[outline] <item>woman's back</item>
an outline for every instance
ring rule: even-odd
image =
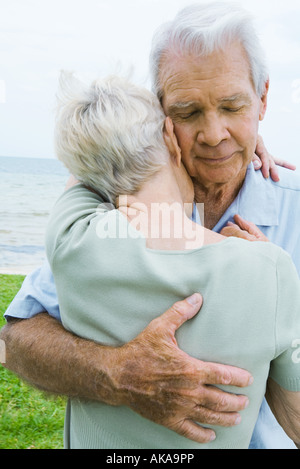
[[[126,407],[112,407],[102,404],[77,400],[70,401],[71,419],[65,423],[70,428],[70,448],[162,448],[167,449],[210,448],[248,448],[249,443],[263,397],[271,361],[271,376],[283,386],[289,388],[300,384],[292,363],[292,339],[300,336],[300,300],[298,276],[287,254],[271,244],[249,242],[232,238],[191,251],[166,251],[147,249],[145,238],[132,228],[117,209],[109,212],[97,209],[99,202],[97,196],[78,186],[71,189],[60,198],[54,210],[49,223],[47,250],[56,283],[63,325],[76,334],[109,345],[123,345],[138,335],[160,311],[164,311],[169,305],[197,291],[203,295],[204,303],[198,315],[180,328],[177,333],[178,346],[190,355],[205,361],[234,365],[248,370],[254,378],[254,383],[242,392],[249,396],[250,404],[242,413],[242,424],[231,428],[215,427],[217,439],[208,445],[200,445],[143,418]],[[233,387],[232,392],[241,392]]]

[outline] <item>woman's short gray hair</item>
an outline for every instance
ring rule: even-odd
[[[163,83],[160,83],[160,75],[162,62],[171,52],[179,55],[185,53],[206,56],[229,45],[238,39],[244,48],[249,60],[253,84],[259,97],[263,95],[268,77],[268,70],[265,55],[255,28],[252,15],[234,3],[213,2],[211,3],[190,5],[179,12],[173,21],[161,25],[154,34],[150,56],[150,70],[152,82],[152,89],[161,101],[163,94]]]
[[[107,201],[115,203],[116,197],[122,194],[132,194],[138,191],[145,182],[165,165],[169,155],[163,139],[163,129],[165,117],[156,95],[131,83],[126,79],[114,75],[94,81],[91,85],[87,85],[78,80],[73,73],[62,72],[58,94],[58,102],[55,131],[55,148],[58,157],[75,177],[85,185],[93,189]]]

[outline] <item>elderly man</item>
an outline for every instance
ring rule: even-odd
[[[254,172],[251,162],[258,138],[258,127],[266,112],[269,83],[263,54],[248,16],[235,6],[218,3],[202,6],[194,6],[181,11],[173,22],[163,26],[154,37],[151,60],[154,88],[160,99],[166,115],[172,118],[185,165],[194,182],[196,201],[205,204],[205,226],[215,231],[230,230],[235,226],[227,227],[237,213],[256,224],[268,238],[288,251],[292,256],[299,272],[300,224],[300,182],[293,173],[280,170],[280,183],[262,177],[261,172]],[[74,337],[61,327],[51,271],[45,266],[27,278],[20,292],[6,314],[9,322],[2,332],[7,348],[7,367],[41,388],[53,392],[99,400],[113,405],[126,404],[143,416],[200,442],[207,442],[207,433],[199,426],[198,433],[186,424],[193,419],[197,407],[197,421],[204,425],[217,422],[224,426],[232,425],[232,412],[240,412],[248,403],[244,397],[216,391],[212,385],[229,384],[242,387],[251,384],[251,376],[242,370],[192,359],[177,348],[174,334],[183,322],[197,313],[201,305],[199,295],[175,304],[167,312],[152,323],[132,342],[118,349],[103,346]],[[270,420],[269,411],[265,404],[251,446],[259,448],[292,447],[278,425]],[[243,229],[253,230],[254,226],[237,219]],[[25,322],[16,319],[31,318]],[[202,409],[200,422],[198,409]]]

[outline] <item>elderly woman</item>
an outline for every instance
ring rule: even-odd
[[[112,346],[120,346],[132,340],[155,316],[155,312],[163,309],[173,302],[196,291],[203,292],[204,303],[200,314],[183,325],[177,334],[177,342],[183,350],[195,358],[235,365],[251,372],[255,382],[246,391],[250,403],[232,428],[213,427],[217,439],[207,444],[197,443],[146,419],[125,406],[114,406],[73,398],[68,405],[72,417],[67,423],[67,448],[160,448],[177,449],[248,448],[269,377],[269,403],[286,431],[296,444],[300,445],[300,366],[299,353],[300,321],[300,286],[297,273],[288,254],[270,243],[252,243],[238,238],[226,238],[194,223],[190,218],[194,196],[193,185],[184,167],[171,120],[165,118],[157,98],[149,92],[117,77],[96,80],[91,86],[83,85],[71,75],[64,74],[61,80],[60,99],[56,128],[56,146],[58,156],[80,183],[68,189],[58,200],[50,218],[47,234],[47,254],[54,275],[64,327],[79,336]],[[111,204],[99,204],[99,197]]]

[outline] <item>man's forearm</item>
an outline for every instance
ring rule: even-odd
[[[61,324],[46,313],[42,313],[31,319],[20,320],[9,323],[0,331],[0,337],[6,344],[6,361],[3,365],[26,381],[42,390],[55,394],[98,400],[113,405],[119,405],[118,394],[111,377],[106,374],[106,368],[113,368],[113,359],[116,349],[107,346],[101,346],[93,342],[78,337],[65,330]]]
[[[296,447],[300,450],[300,392],[295,392],[289,391],[283,388],[271,378],[268,379],[266,394],[267,401],[275,417],[291,440],[294,441]]]
[[[125,405],[145,417],[199,443],[207,443],[216,437],[212,429],[202,427],[194,422],[212,425],[232,426],[240,422],[239,411],[244,409],[249,402],[247,396],[226,393],[214,385],[225,385],[243,387],[249,386],[253,380],[247,371],[221,364],[203,362],[191,357],[179,348],[174,335],[179,327],[197,314],[203,300],[199,294],[174,304],[164,313],[149,323],[147,327],[136,337],[126,344],[116,348],[98,344],[75,336],[64,329],[60,323],[45,313],[29,319],[17,321],[4,327],[0,334],[0,339],[6,343],[6,367],[37,387],[52,393],[100,401],[110,405]]]

